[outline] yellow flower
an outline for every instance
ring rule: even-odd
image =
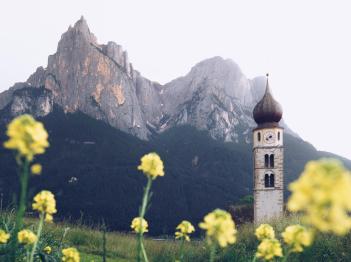
[[[307,247],[311,245],[313,240],[313,235],[311,231],[300,225],[291,225],[287,227],[286,228],[282,235],[284,242],[287,244],[291,247],[291,251],[294,252],[302,252],[303,250],[303,246]]]
[[[31,166],[31,173],[34,175],[40,175],[42,171],[42,167],[41,164],[35,164]]]
[[[164,176],[164,166],[162,161],[158,154],[154,153],[150,153],[145,155],[141,158],[141,163],[138,167],[138,171],[139,170],[143,171],[144,174],[154,179],[158,176]]]
[[[299,179],[290,184],[289,188],[292,192],[291,196],[287,204],[289,210],[293,212],[303,212],[303,222],[308,224],[323,232],[331,232],[340,235],[346,234],[351,228],[351,218],[349,214],[351,210],[351,179],[351,175],[338,160],[324,159],[317,161],[312,161],[307,164]]]
[[[34,202],[32,205],[33,210],[37,210],[37,211],[45,213],[51,215],[57,212],[56,207],[56,202],[53,194],[49,191],[43,190],[34,197]]]
[[[53,216],[50,214],[46,213],[45,216],[45,220],[44,218],[45,222],[50,223],[54,222],[53,221]]]
[[[232,244],[236,242],[236,235],[237,231],[235,228],[235,224],[230,214],[222,209],[217,209],[212,212],[208,214],[204,217],[204,222],[199,223],[199,227],[207,231],[206,233],[208,244],[218,243],[220,247],[225,247],[229,244]]]
[[[79,262],[80,260],[80,256],[78,250],[75,248],[70,247],[72,248],[67,248],[62,250],[63,258],[62,256],[62,261],[65,262]]]
[[[275,238],[275,233],[273,227],[268,224],[262,224],[256,229],[255,234],[258,240],[268,239],[272,239]]]
[[[139,233],[143,233],[148,232],[148,223],[145,219],[138,217],[137,217],[132,220],[131,227],[134,231],[134,232]]]
[[[178,239],[183,238],[187,241],[191,241],[190,240],[189,234],[193,233],[195,230],[194,226],[188,221],[184,220],[175,228],[180,231],[175,232],[175,238]]]
[[[256,257],[261,258],[264,260],[271,260],[275,257],[282,257],[282,250],[281,245],[279,241],[275,239],[263,239],[261,243],[259,245],[256,253]]]
[[[50,254],[52,252],[52,248],[50,246],[46,246],[43,250],[46,254]]]
[[[33,244],[37,241],[37,237],[32,231],[28,230],[20,230],[22,231],[18,232],[18,242],[21,244],[25,245],[29,245]]]
[[[7,243],[9,238],[10,238],[10,234],[6,233],[4,230],[0,230],[0,244],[5,244]]]
[[[7,133],[9,140],[4,143],[4,147],[10,149],[17,150],[20,157],[25,157],[28,161],[32,161],[34,156],[37,154],[44,154],[45,150],[49,145],[48,140],[48,134],[45,129],[42,123],[35,120],[32,116],[28,115],[22,115],[12,120],[8,126]]]

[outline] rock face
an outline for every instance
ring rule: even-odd
[[[61,36],[56,53],[48,57],[48,64],[46,68],[39,67],[34,74],[30,76],[26,82],[16,84],[8,90],[0,94],[0,109],[8,108],[10,115],[14,116],[24,113],[30,113],[36,116],[41,116],[49,114],[55,104],[62,108],[66,113],[80,111],[96,119],[101,120],[120,130],[145,140],[149,138],[151,134],[162,132],[172,127],[187,124],[202,130],[208,130],[213,138],[228,141],[235,141],[244,140],[248,143],[251,137],[251,129],[255,125],[252,118],[252,109],[256,102],[262,97],[265,87],[264,78],[247,79],[238,66],[231,60],[225,60],[219,57],[215,57],[204,61],[194,66],[188,74],[162,86],[143,77],[139,72],[134,70],[132,65],[129,61],[127,52],[114,42],[109,42],[105,45],[98,44],[96,38],[90,31],[83,16],[75,25]]]

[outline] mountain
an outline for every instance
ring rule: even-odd
[[[252,192],[251,129],[256,126],[252,118],[253,107],[262,96],[265,88],[265,77],[248,79],[232,60],[219,57],[210,58],[195,65],[187,75],[176,79],[164,85],[148,80],[135,70],[129,61],[127,52],[113,42],[98,44],[96,38],[90,31],[85,19],[81,19],[61,36],[56,53],[50,56],[46,68],[40,67],[24,82],[18,83],[0,94],[0,141],[6,140],[5,133],[6,125],[13,117],[25,113],[30,113],[43,122],[49,133],[51,146],[46,154],[37,159],[44,165],[44,174],[31,180],[31,195],[39,189],[46,188],[53,191],[57,198],[60,217],[84,218],[99,222],[103,217],[113,229],[128,230],[131,219],[136,216],[145,179],[136,169],[142,155],[152,151],[158,152],[165,163],[166,175],[154,182],[152,205],[147,217],[151,227],[151,234],[172,233],[175,225],[182,219],[188,219],[196,223],[208,212],[217,207],[226,208]],[[351,161],[325,152],[319,152],[311,145],[303,140],[281,120],[281,125],[285,127],[285,175],[286,185],[297,177],[308,160],[329,156],[338,157],[350,168]],[[10,151],[0,148],[0,190],[6,203],[10,202],[18,184],[13,156]]]
[[[54,103],[59,106],[67,113],[81,112],[95,119],[101,120],[115,128],[144,140],[148,140],[154,133],[161,133],[176,126],[187,124],[191,125],[200,130],[208,130],[212,137],[221,140],[238,142],[242,140],[249,142],[252,128],[256,125],[252,119],[252,110],[255,104],[263,95],[265,84],[262,77],[251,80],[247,79],[241,71],[238,65],[229,59],[225,60],[219,56],[201,62],[194,66],[187,75],[164,85],[148,80],[135,70],[129,61],[127,52],[114,42],[109,42],[105,45],[98,44],[95,36],[90,32],[86,20],[82,17],[75,25],[61,36],[56,53],[50,56],[46,68],[40,67],[30,76],[26,82],[16,84],[8,90],[0,94],[0,110],[9,105],[11,117],[27,112],[31,113],[35,116],[43,116],[52,112]],[[43,89],[40,100],[35,101],[36,107],[32,108],[33,101],[29,101],[24,91],[27,87]]]

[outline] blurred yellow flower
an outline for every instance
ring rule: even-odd
[[[276,239],[263,239],[261,243],[259,245],[256,253],[256,257],[261,258],[264,260],[271,260],[275,257],[281,257],[283,256],[280,242]]]
[[[45,216],[45,220],[44,218],[45,222],[50,223],[54,222],[53,221],[53,216],[50,214],[46,213]]]
[[[43,190],[34,197],[34,202],[32,205],[33,210],[36,210],[43,213],[51,215],[57,212],[56,207],[56,202],[53,194],[49,191]]]
[[[300,225],[291,225],[287,227],[286,228],[282,235],[284,242],[287,244],[291,247],[291,251],[294,252],[301,252],[303,251],[303,247],[307,247],[311,245],[313,240],[313,235],[312,231],[307,229],[304,227]]]
[[[4,230],[0,230],[0,244],[5,244],[7,243],[9,238],[10,238],[10,234],[6,233]]]
[[[175,238],[178,239],[184,238],[186,241],[190,241],[190,239],[189,234],[193,233],[195,230],[194,226],[188,221],[184,220],[175,228],[180,231],[175,232]]]
[[[303,212],[303,222],[313,226],[318,230],[324,232],[331,232],[340,235],[346,234],[351,228],[351,218],[349,214],[351,210],[351,175],[339,161],[331,159],[324,159],[317,161],[311,161],[306,165],[305,169],[298,180],[290,184],[289,188],[292,192],[287,204],[288,209],[293,212]]]
[[[72,248],[67,248],[62,250],[63,258],[62,256],[62,261],[65,262],[80,262],[80,256],[78,250],[75,248],[74,248],[70,247]]]
[[[50,254],[52,252],[52,248],[50,246],[46,246],[43,250],[46,254]]]
[[[258,240],[268,239],[272,239],[275,238],[275,233],[273,227],[268,224],[262,224],[256,229],[255,234]]]
[[[37,237],[32,231],[28,230],[20,230],[22,231],[18,232],[18,242],[21,244],[25,245],[29,245],[33,244],[37,241]]]
[[[207,231],[206,233],[208,244],[218,243],[220,247],[225,247],[229,244],[232,244],[236,242],[236,235],[237,231],[235,228],[235,224],[230,214],[222,209],[217,209],[212,212],[208,214],[204,217],[204,222],[199,223],[199,227]]]
[[[48,134],[45,129],[42,123],[35,120],[32,116],[28,115],[22,115],[12,120],[8,126],[7,133],[9,140],[4,143],[4,147],[10,149],[18,151],[19,156],[24,157],[29,161],[32,161],[34,156],[37,154],[44,154],[45,150],[49,145],[48,140]]]
[[[143,171],[144,174],[154,179],[159,176],[164,176],[164,166],[162,161],[158,154],[154,153],[150,153],[145,155],[141,158],[141,163],[138,167],[138,171],[139,170]]]
[[[143,233],[148,232],[148,225],[147,221],[144,218],[136,217],[132,220],[131,227],[134,231],[134,232],[139,233]]]
[[[42,167],[41,164],[33,164],[31,167],[31,173],[34,175],[40,175],[42,171]]]

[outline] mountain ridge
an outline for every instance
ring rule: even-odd
[[[250,111],[263,94],[265,86],[263,81],[259,77],[252,80],[246,78],[237,64],[232,59],[224,59],[218,56],[204,60],[193,66],[187,75],[177,78],[163,85],[159,84],[144,77],[134,69],[128,58],[128,53],[119,45],[111,41],[106,44],[98,44],[97,39],[91,32],[85,19],[82,17],[62,35],[55,54],[49,56],[47,67],[40,67],[23,83],[17,83],[12,87],[0,94],[0,109],[13,102],[13,91],[29,87],[43,87],[51,92],[48,98],[50,105],[57,104],[62,107],[65,112],[73,112],[80,111],[96,119],[104,121],[113,127],[147,141],[153,133],[161,133],[168,129],[179,125],[190,124],[200,130],[209,130],[212,137],[225,141],[250,141],[250,130],[255,126]],[[12,117],[24,112],[23,108],[16,108],[16,102],[11,111]],[[51,112],[52,108],[46,106],[46,114]],[[287,131],[293,133],[282,120],[282,125],[287,127]],[[29,112],[36,116],[36,112]]]

